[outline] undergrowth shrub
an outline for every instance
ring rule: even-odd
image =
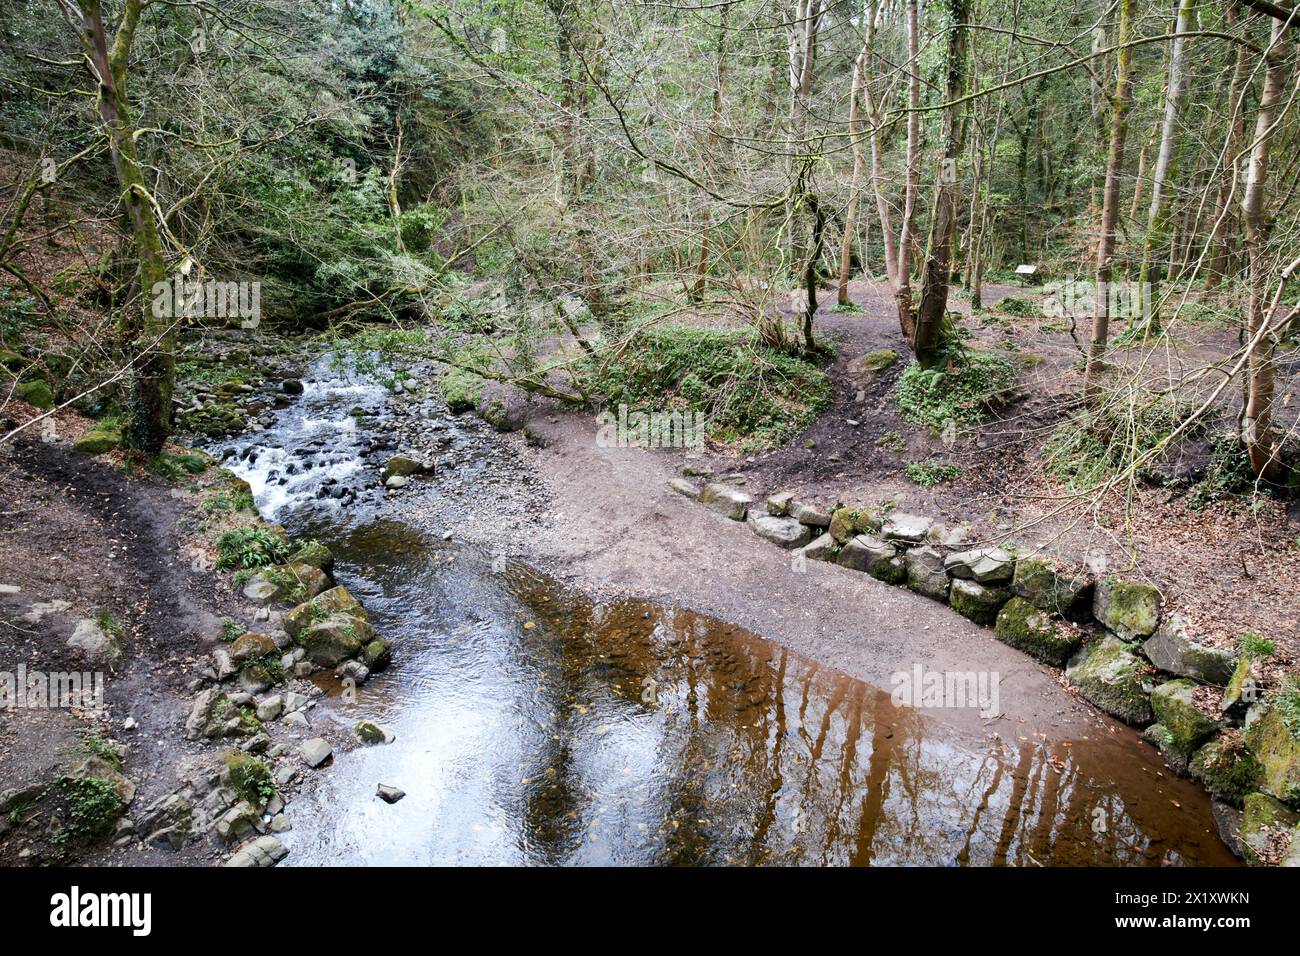
[[[218,555],[217,566],[219,570],[239,570],[263,567],[283,561],[290,551],[289,545],[267,528],[256,525],[247,525],[232,529],[221,535],[217,542]]]
[[[706,438],[719,444],[739,444],[748,451],[772,447],[792,438],[833,401],[833,385],[821,369],[805,358],[760,344],[752,330],[726,330],[666,324],[640,331],[613,360],[587,357],[580,361],[576,372],[586,392],[604,397],[611,406],[624,404],[632,411],[692,411],[706,416]]]

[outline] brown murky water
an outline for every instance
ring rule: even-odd
[[[1017,745],[960,734],[919,710],[895,706],[889,695],[720,621],[633,601],[596,605],[523,567],[496,565],[471,551],[429,540],[399,523],[376,522],[352,531],[313,530],[341,556],[340,578],[366,602],[380,630],[397,641],[396,666],[362,687],[355,703],[335,698],[315,713],[349,726],[362,717],[379,720],[397,733],[396,743],[337,754],[334,767],[291,806],[290,864],[798,864],[867,865],[1234,864],[1215,834],[1207,799],[1197,787],[1175,778],[1130,732],[1095,740],[1022,740]],[[373,795],[380,782],[407,790],[406,799],[389,806]]]

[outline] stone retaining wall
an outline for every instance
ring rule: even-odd
[[[745,523],[756,535],[790,552],[796,570],[813,560],[832,563],[943,602],[977,624],[992,627],[995,638],[1045,664],[1064,669],[1067,683],[1095,707],[1144,731],[1143,737],[1159,749],[1170,767],[1201,782],[1214,797],[1214,814],[1221,836],[1237,855],[1256,865],[1300,865],[1300,717],[1295,712],[1299,692],[1263,687],[1257,656],[1248,650],[1234,654],[1198,642],[1184,617],[1163,604],[1159,590],[1152,584],[1095,574],[1082,564],[1036,555],[1020,555],[1005,547],[967,547],[965,528],[949,526],[924,516],[842,504],[828,510],[805,504],[790,492],[775,493],[760,503],[731,484],[670,479],[669,488],[732,520]]]

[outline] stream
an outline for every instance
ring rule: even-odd
[[[1177,778],[1131,730],[1082,740],[1022,739],[1017,745],[958,732],[915,709],[894,706],[889,694],[719,620],[635,600],[596,603],[521,563],[501,559],[408,526],[363,463],[369,424],[384,417],[388,392],[376,384],[335,371],[322,359],[304,379],[305,393],[268,428],[213,449],[252,485],[262,516],[328,545],[336,555],[335,577],[364,602],[378,631],[395,642],[394,664],[346,698],[332,677],[317,679],[328,695],[311,717],[349,727],[366,717],[394,731],[394,744],[336,751],[333,767],[315,774],[287,809],[294,828],[281,836],[291,852],[284,865],[633,864],[1233,865],[1235,861],[1216,835],[1207,797],[1198,786]],[[379,782],[402,788],[408,796],[391,806],[375,796]],[[446,414],[439,426],[454,433],[458,419]]]

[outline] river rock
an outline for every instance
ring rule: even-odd
[[[217,836],[226,842],[231,843],[239,841],[261,832],[263,826],[260,813],[249,801],[241,800],[236,803],[216,820],[213,829]]]
[[[1262,778],[1262,767],[1236,731],[1228,731],[1212,739],[1193,754],[1189,764],[1189,774],[1204,786],[1218,799],[1240,808],[1246,795],[1257,790]]]
[[[1245,727],[1244,740],[1258,759],[1263,771],[1260,789],[1279,799],[1293,803],[1300,803],[1300,740],[1294,708],[1300,697],[1300,692],[1291,689],[1268,699],[1262,704],[1262,712]],[[1284,702],[1291,707],[1290,715]]]
[[[702,488],[698,500],[707,507],[733,520],[744,522],[753,499],[748,495],[730,486],[719,483],[709,483]]]
[[[1216,733],[1220,726],[1217,721],[1203,714],[1195,705],[1193,697],[1197,684],[1189,679],[1181,678],[1160,685],[1153,690],[1150,697],[1151,707],[1158,722],[1164,727],[1167,734],[1166,744],[1182,757],[1185,766],[1194,750]]]
[[[104,629],[99,622],[93,619],[82,619],[77,622],[67,642],[67,646],[76,651],[88,662],[93,665],[107,665],[116,662],[122,655],[122,650],[116,637]]]
[[[675,492],[691,499],[698,499],[700,492],[700,487],[696,484],[682,478],[678,478],[674,477],[667,482],[668,487]]]
[[[835,509],[832,513],[828,530],[835,540],[843,545],[855,536],[861,534],[875,536],[881,531],[882,521],[872,509],[864,506],[846,506]]]
[[[381,637],[377,637],[365,644],[360,653],[360,659],[370,672],[377,673],[387,668],[391,662],[391,642]]]
[[[950,604],[954,610],[978,624],[988,626],[994,623],[1001,608],[1010,598],[1010,593],[1004,589],[985,586],[976,581],[958,578],[952,581],[949,597]]]
[[[1097,582],[1094,594],[1093,612],[1096,620],[1123,640],[1133,640],[1151,635],[1155,631],[1160,619],[1160,592],[1153,586],[1145,583],[1121,581],[1110,576]]]
[[[302,742],[299,746],[299,756],[308,767],[317,768],[332,756],[332,747],[324,738],[316,737]]]
[[[1160,624],[1154,635],[1143,644],[1143,652],[1160,670],[1206,683],[1225,686],[1231,678],[1238,660],[1231,653],[1195,642],[1191,637],[1186,619],[1182,614],[1174,613],[1166,617]]]
[[[1252,866],[1267,865],[1272,861],[1274,847],[1292,833],[1300,822],[1300,816],[1275,798],[1265,793],[1251,793],[1243,799],[1243,812],[1240,828],[1241,845],[1246,861]]]
[[[1082,644],[1082,635],[1068,624],[1054,619],[1021,597],[1011,597],[1000,610],[995,620],[995,635],[998,640],[1028,654],[1041,662],[1062,667]]]
[[[944,561],[944,569],[955,578],[972,579],[981,584],[997,584],[1010,582],[1014,573],[1015,559],[1007,550],[999,548],[982,548],[949,555]]]
[[[419,473],[423,467],[422,463],[408,456],[402,455],[394,455],[388,459],[382,472],[382,477],[386,483],[390,477],[407,477]]]
[[[233,663],[242,664],[249,660],[274,654],[278,649],[273,639],[268,635],[255,632],[245,632],[230,645],[230,653]]]
[[[777,517],[783,517],[788,515],[790,507],[794,499],[794,493],[790,492],[783,492],[772,495],[766,499],[765,506],[768,514]]]
[[[358,740],[367,745],[386,744],[394,742],[396,738],[392,732],[373,721],[363,720],[355,725],[354,732]]]
[[[828,532],[819,536],[803,547],[796,550],[793,554],[801,556],[808,560],[833,561],[836,556],[837,543]]]
[[[925,538],[934,523],[931,518],[899,512],[894,512],[884,522],[882,528],[882,534],[885,540],[900,541],[910,543],[919,543]]]
[[[1243,651],[1229,679],[1219,708],[1223,714],[1238,717],[1251,705],[1257,701],[1260,693],[1261,675],[1259,671],[1259,662],[1251,653]]]
[[[746,521],[756,535],[785,549],[797,548],[809,542],[811,535],[809,527],[792,517],[779,517],[751,512]]]
[[[274,721],[280,716],[284,708],[282,695],[276,694],[265,698],[257,704],[256,709],[257,719],[264,722]]]
[[[1153,712],[1144,686],[1149,678],[1147,666],[1123,641],[1113,635],[1107,635],[1099,640],[1095,639],[1077,653],[1070,661],[1066,671],[1067,680],[1086,699],[1107,713],[1131,725],[1142,726],[1152,722]]]
[[[285,614],[283,621],[284,628],[291,637],[297,640],[302,632],[311,624],[335,615],[343,615],[363,620],[368,620],[366,612],[359,602],[343,586],[339,585],[325,591],[308,601],[297,606]]]
[[[797,501],[790,502],[788,509],[788,515],[800,523],[816,528],[827,529],[831,521],[831,515],[822,509]]]
[[[104,758],[96,755],[90,755],[79,759],[75,759],[71,766],[63,772],[63,777],[74,780],[95,780],[107,784],[114,792],[121,804],[123,811],[133,802],[136,791],[135,785]]]
[[[951,581],[944,568],[944,556],[937,550],[927,545],[910,549],[904,557],[907,577],[907,586],[912,590],[936,600],[944,601],[948,599]]]
[[[328,575],[332,573],[335,558],[329,548],[315,540],[306,543],[291,556],[288,563],[293,564],[307,565],[318,569]]]
[[[322,621],[312,624],[298,636],[298,641],[305,650],[307,661],[318,667],[331,668],[354,656],[367,644],[375,638],[375,633],[368,621],[345,614],[334,614]]]
[[[288,855],[288,849],[276,838],[268,835],[257,838],[235,852],[223,866],[233,868],[262,868],[274,866]]]
[[[377,795],[388,804],[393,804],[403,799],[406,793],[399,788],[381,783],[377,789]]]
[[[1090,572],[1081,567],[1041,557],[1022,557],[1017,560],[1011,587],[1012,593],[1027,600],[1039,609],[1075,622],[1086,622],[1091,616],[1094,583]]]

